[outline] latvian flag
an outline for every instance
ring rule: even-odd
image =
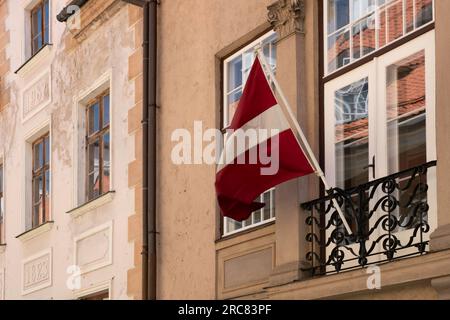
[[[230,126],[232,133],[225,138],[225,144],[216,176],[215,186],[219,205],[223,215],[238,221],[244,221],[255,211],[264,207],[264,203],[254,202],[260,195],[271,188],[286,181],[313,173],[314,171],[298,142],[286,118],[271,89],[257,56],[250,73],[241,98]],[[236,141],[240,132],[246,133],[249,129],[259,132],[266,132],[266,134],[258,134],[256,141],[246,141],[245,148],[236,151]],[[267,159],[278,161],[275,172],[271,174],[263,174],[264,170],[273,167],[273,163],[268,163]]]

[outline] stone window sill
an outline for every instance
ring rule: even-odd
[[[53,45],[51,44],[45,44],[42,48],[22,64],[15,72],[15,74],[17,74],[21,76],[24,76],[34,69],[34,67],[41,63],[49,54],[51,51]]]
[[[54,221],[49,221],[39,226],[29,230],[15,237],[23,242],[26,242],[34,238],[51,230],[54,224]]]
[[[73,209],[67,212],[69,214],[74,217],[78,217],[94,210],[109,203],[113,200],[115,193],[115,191],[110,191],[106,193],[97,198],[85,203],[80,206]]]

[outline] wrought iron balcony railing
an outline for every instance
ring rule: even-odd
[[[334,273],[350,269],[363,267],[375,263],[379,263],[414,255],[420,255],[427,252],[430,228],[428,212],[429,211],[427,174],[430,168],[436,166],[436,160],[426,164],[379,179],[370,182],[348,190],[336,188],[328,196],[303,204],[302,208],[308,212],[308,216],[305,221],[309,230],[306,239],[310,244],[309,250],[306,255],[306,259],[310,264],[310,271],[315,275]],[[347,233],[340,218],[331,201],[332,197],[336,198],[352,230],[352,236]]]

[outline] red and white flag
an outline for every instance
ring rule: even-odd
[[[219,205],[223,215],[238,221],[246,220],[252,212],[262,208],[266,205],[255,201],[261,194],[277,185],[292,179],[307,175],[316,172],[300,146],[284,114],[273,93],[257,56],[252,68],[239,103],[229,129],[233,131],[226,139],[216,177],[215,186]],[[267,133],[258,135],[257,139],[250,142],[246,140],[245,147],[236,151],[236,138],[242,137],[241,133],[251,129]],[[277,162],[276,171],[271,174],[263,174],[264,170],[270,168],[274,163],[268,163],[267,158]],[[266,154],[268,158],[260,156]],[[257,155],[257,160],[252,156]]]

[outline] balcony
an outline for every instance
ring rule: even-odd
[[[314,276],[335,273],[412,256],[425,254],[428,250],[431,230],[430,222],[431,218],[428,194],[429,187],[427,182],[429,169],[436,166],[436,160],[347,190],[336,188],[325,197],[303,204],[302,207],[308,214],[305,222],[309,231],[306,236],[309,248],[305,258],[311,266],[305,270],[311,272]],[[332,202],[332,196],[336,199],[343,212],[346,219],[352,230],[352,236],[346,232],[341,219]]]

